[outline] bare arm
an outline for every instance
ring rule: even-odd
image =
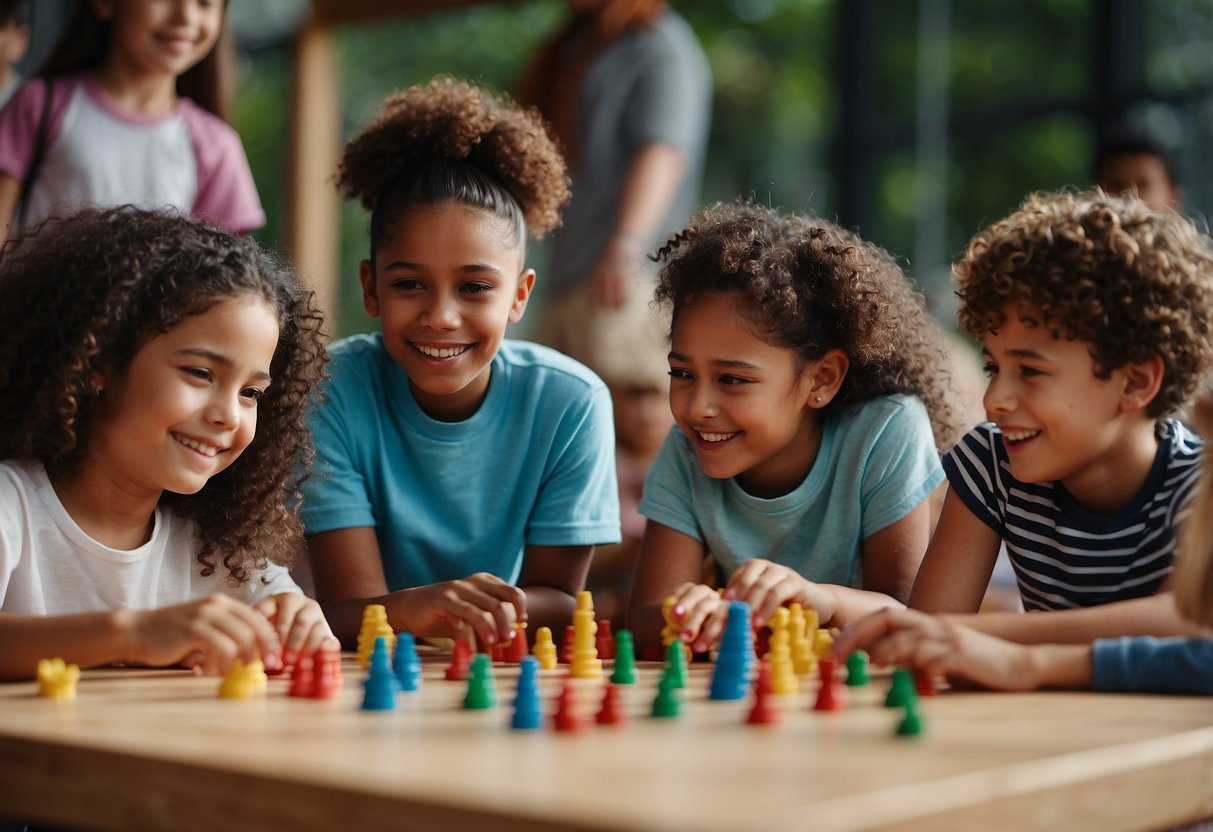
[[[1049,612],[1011,613],[1004,612],[951,616],[958,622],[981,632],[1024,644],[1058,643],[1067,644],[1088,643],[1099,638],[1114,638],[1124,636],[1152,635],[1161,637],[1203,635],[1204,631],[1179,615],[1170,592],[1165,591],[1153,596],[1084,608]]]
[[[714,598],[718,597],[714,591],[701,584],[702,566],[706,551],[702,543],[665,525],[649,520],[646,524],[627,614],[627,626],[632,631],[636,646],[655,646],[660,644],[660,636],[664,623],[661,612],[663,602],[666,597],[686,588],[701,587]]]
[[[979,610],[993,570],[1001,541],[997,533],[978,518],[954,492],[949,491],[945,497],[941,515],[914,582],[908,603],[910,607],[932,613],[975,613]]]
[[[0,173],[0,227],[3,231],[0,244],[9,237],[14,220],[22,183],[11,175],[4,173]]]

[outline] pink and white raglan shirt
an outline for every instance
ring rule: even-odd
[[[209,221],[233,233],[251,231],[265,224],[265,216],[238,133],[222,120],[187,98],[179,98],[176,112],[151,117],[121,110],[92,79],[82,74],[55,78],[45,153],[21,221],[26,226],[54,212],[68,212],[84,205],[106,206],[132,204],[145,209],[172,208]],[[33,159],[46,88],[42,79],[35,79],[21,86],[0,114],[0,171],[23,182]]]

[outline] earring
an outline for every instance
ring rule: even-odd
[[[814,402],[818,404],[822,403],[822,397],[820,396],[815,396],[814,398]]]

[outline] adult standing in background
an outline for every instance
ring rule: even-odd
[[[645,259],[665,236],[681,225],[698,201],[710,117],[711,79],[706,57],[688,23],[659,0],[568,0],[569,18],[540,50],[520,83],[517,97],[521,104],[537,106],[561,138],[572,176],[572,199],[562,226],[554,235],[547,278],[547,306],[537,337],[597,370],[600,355],[620,339],[634,338],[642,326],[664,328],[648,311],[654,281]]]

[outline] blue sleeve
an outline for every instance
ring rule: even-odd
[[[701,542],[705,541],[705,535],[698,525],[693,505],[691,477],[691,468],[681,447],[685,440],[679,428],[675,425],[670,431],[652,464],[645,481],[642,498],[638,510],[644,516]]]
[[[1213,695],[1213,638],[1185,638],[1125,637],[1112,640],[1096,640],[1093,645],[1093,688],[1098,691],[1139,693]]]
[[[561,422],[554,445],[552,470],[541,485],[526,531],[526,544],[540,546],[578,546],[616,543],[621,540],[618,488],[615,467],[615,445],[612,409],[609,393],[605,385],[597,385],[584,399],[580,406],[569,408]]]
[[[944,480],[928,414],[924,405],[914,397],[897,397],[903,404],[892,412],[873,441],[862,475],[862,536],[866,538],[902,519],[925,499]]]
[[[351,424],[357,423],[347,411],[344,400],[336,384],[340,380],[334,375],[334,383],[328,386],[325,401],[313,407],[309,416],[309,424],[316,448],[315,466],[311,475],[302,485],[301,517],[308,535],[339,529],[376,526],[375,519],[365,480],[356,462],[354,439],[349,429]],[[334,367],[334,373],[340,373],[340,367]],[[375,418],[378,414],[371,414],[366,418]]]

